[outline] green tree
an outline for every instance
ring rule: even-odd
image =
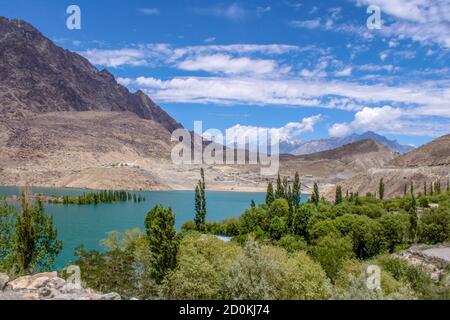
[[[0,199],[0,261],[0,272],[9,272],[13,267],[15,263],[15,252],[13,243],[14,241],[15,225],[18,213],[15,207],[11,205],[9,205],[5,198]]]
[[[206,186],[205,177],[205,173],[203,168],[201,168],[201,183],[200,188],[202,204],[202,208],[201,206],[203,219],[204,221],[206,218],[207,213],[206,198]]]
[[[265,201],[268,206],[270,206],[273,202],[275,200],[273,187],[273,183],[271,182],[269,182],[266,195],[266,199]]]
[[[413,241],[415,241],[417,233],[418,223],[417,204],[416,199],[414,194],[412,194],[411,197],[411,202],[409,211],[410,221],[410,236]]]
[[[295,209],[299,207],[301,200],[301,184],[299,174],[300,173],[296,172],[292,189],[292,204],[294,208]]]
[[[281,199],[285,197],[285,192],[283,187],[283,183],[280,174],[278,174],[276,190],[275,191],[275,199]]]
[[[18,216],[15,228],[14,243],[16,257],[16,261],[19,273],[23,274],[36,272],[47,271],[53,267],[55,260],[62,248],[62,242],[57,239],[57,231],[53,225],[53,218],[45,214],[43,204],[39,201],[34,205],[32,205],[26,192],[23,192],[21,198],[21,212]]]
[[[312,255],[318,263],[319,262],[329,278],[334,282],[345,261],[346,261],[354,257],[353,250],[353,245],[351,239],[348,237],[341,237],[334,234],[329,234],[324,237],[318,239],[312,250]]]
[[[159,283],[163,280],[166,274],[176,266],[176,258],[178,246],[178,240],[175,227],[175,217],[170,207],[167,209],[161,206],[156,206],[149,212],[145,221],[145,227],[149,242],[149,248],[152,256],[153,274],[154,279]]]
[[[342,203],[343,199],[342,194],[342,188],[339,184],[336,188],[335,203],[337,205],[341,203]]]
[[[384,199],[385,187],[384,180],[382,177],[379,184],[379,196],[380,200],[383,200]]]
[[[311,196],[311,202],[315,204],[316,205],[318,205],[320,201],[320,195],[319,188],[317,182],[314,182],[313,191],[312,195]]]
[[[202,199],[201,194],[200,187],[199,187],[201,183],[199,181],[199,185],[196,186],[195,193],[195,208],[196,214],[194,220],[196,226],[196,230],[200,231],[204,231],[205,227],[205,221],[203,217],[202,210]]]

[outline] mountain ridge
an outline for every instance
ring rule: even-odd
[[[58,111],[96,111],[131,112],[146,120],[153,120],[161,124],[170,131],[183,127],[141,91],[132,93],[126,88],[118,83],[110,72],[105,69],[100,71],[86,59],[78,54],[59,47],[30,24],[21,20],[10,20],[4,17],[0,17],[0,114],[15,117],[21,117],[30,113],[42,113]]]
[[[399,144],[397,140],[390,140],[385,137],[373,132],[369,131],[362,134],[353,134],[349,136],[341,138],[333,138],[314,140],[299,143],[291,142],[282,142],[280,146],[280,152],[296,155],[302,155],[315,153],[323,151],[332,150],[351,143],[371,139],[379,142],[386,146],[391,150],[398,153],[403,154],[407,153],[415,149],[414,147]]]

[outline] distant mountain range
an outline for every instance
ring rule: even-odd
[[[353,134],[349,136],[341,138],[334,138],[315,140],[304,142],[299,142],[285,141],[280,144],[280,153],[296,155],[304,155],[336,149],[345,145],[365,140],[374,140],[384,145],[394,152],[404,154],[416,149],[412,146],[404,145],[399,144],[396,140],[390,140],[383,136],[370,131],[362,134]]]

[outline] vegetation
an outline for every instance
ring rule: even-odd
[[[55,259],[62,248],[62,243],[57,240],[57,232],[53,225],[53,219],[45,214],[43,204],[39,202],[32,204],[29,197],[26,192],[23,192],[20,199],[20,211],[15,207],[8,204],[5,199],[1,200],[0,205],[0,271],[9,273],[13,275],[21,275],[30,273],[50,270],[53,266]]]
[[[393,199],[384,199],[384,181],[380,180],[379,197],[369,194],[364,197],[348,192],[344,198],[341,187],[337,188],[335,201],[329,202],[320,197],[319,184],[315,182],[311,199],[305,203],[300,202],[300,181],[298,173],[292,180],[278,176],[275,188],[269,183],[265,204],[253,203],[239,218],[218,222],[206,222],[206,197],[203,169],[195,197],[193,221],[184,224],[180,233],[175,230],[175,216],[171,209],[157,206],[149,212],[144,222],[145,232],[136,229],[124,233],[112,232],[102,243],[106,251],[88,251],[82,247],[76,249],[76,265],[80,266],[84,285],[103,292],[119,292],[124,298],[157,299],[306,299],[449,299],[450,290],[445,278],[449,276],[450,269],[444,270],[440,280],[434,281],[423,267],[413,265],[393,254],[405,249],[417,243],[434,244],[450,241],[450,191],[438,192],[439,186],[433,185],[433,193],[416,194],[412,186],[406,196]],[[2,230],[0,237],[0,270],[8,270],[16,265],[24,273],[39,269],[47,269],[60,249],[51,219],[44,216],[42,204],[30,205],[24,200],[20,213],[4,201],[0,205],[0,226]],[[374,287],[368,286],[368,279],[375,267],[380,269],[379,283]],[[231,241],[225,241],[216,235],[230,236]]]
[[[133,202],[138,203],[147,201],[144,197],[139,194],[132,193],[124,191],[119,191],[105,190],[105,191],[85,193],[77,197],[71,197],[67,196],[59,197],[53,197],[48,200],[48,202],[53,204],[76,205],[88,205],[106,203]]]

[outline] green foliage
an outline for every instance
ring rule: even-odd
[[[273,186],[272,182],[269,182],[266,194],[266,198],[265,201],[266,205],[270,206],[273,202],[275,199]]]
[[[205,169],[201,168],[201,179],[196,187],[195,192],[195,209],[196,213],[194,221],[196,226],[196,230],[201,232],[205,230],[206,218],[207,211],[206,206],[206,187],[204,170]]]
[[[57,231],[53,225],[53,218],[45,214],[43,205],[39,201],[34,205],[31,204],[27,195],[24,192],[21,197],[21,211],[16,220],[14,237],[13,242],[13,246],[15,253],[15,266],[19,274],[47,271],[51,269],[57,256],[62,249],[62,245],[61,241],[57,240]]]
[[[410,230],[411,228],[409,216],[406,214],[386,214],[381,217],[379,221],[383,228],[384,238],[386,239],[386,243],[387,247],[392,254],[398,244],[399,245],[408,242],[410,235]]]
[[[311,196],[311,202],[315,204],[316,205],[318,205],[320,200],[320,194],[318,185],[315,181],[313,188],[313,192]]]
[[[423,243],[431,244],[435,244],[444,242],[450,240],[450,213],[448,209],[440,208],[433,210],[426,210],[423,214],[420,220],[419,229],[419,241]]]
[[[246,244],[242,252],[238,255],[237,260],[230,268],[224,291],[226,299],[247,300],[290,299],[296,300],[317,299],[326,299],[327,295],[325,274],[318,264],[314,263],[304,252],[298,252],[291,256],[288,255],[286,251],[278,248],[266,246],[260,247],[256,242],[249,240]]]
[[[337,236],[333,233],[325,236],[317,240],[315,244],[312,249],[312,255],[318,263],[319,262],[329,278],[334,282],[336,278],[345,261],[353,258],[353,245],[351,239],[348,237],[343,237]]]
[[[15,252],[13,244],[14,240],[15,226],[18,214],[18,213],[15,207],[8,204],[6,199],[0,199],[0,263],[0,272],[10,272],[15,264]]]
[[[166,274],[176,266],[176,257],[178,246],[178,240],[175,225],[175,217],[170,207],[168,210],[161,206],[157,206],[149,212],[145,221],[145,227],[149,242],[149,248],[152,256],[153,274],[154,279],[159,283],[163,280]]]
[[[145,197],[144,197],[139,194],[131,193],[125,191],[121,191],[103,190],[105,191],[85,193],[77,197],[71,197],[67,196],[59,197],[53,197],[48,200],[48,203],[54,204],[75,205],[88,205],[104,203],[113,203],[128,202],[132,201],[138,203],[146,201]]]
[[[342,203],[343,199],[342,190],[342,188],[339,184],[336,188],[335,203],[337,205],[341,203]]]
[[[228,275],[228,266],[233,263],[241,249],[236,244],[230,243],[225,243],[212,236],[193,233],[185,236],[181,242],[177,260],[178,264],[175,270],[168,275],[163,285],[163,291],[167,299],[186,300],[214,300],[223,298],[223,287]]]
[[[284,236],[281,239],[276,242],[277,246],[284,248],[287,252],[292,253],[296,252],[297,251],[306,251],[308,247],[308,245],[304,238],[299,236],[289,234]]]
[[[384,199],[385,187],[384,181],[383,177],[380,181],[379,186],[379,199],[382,200]]]

